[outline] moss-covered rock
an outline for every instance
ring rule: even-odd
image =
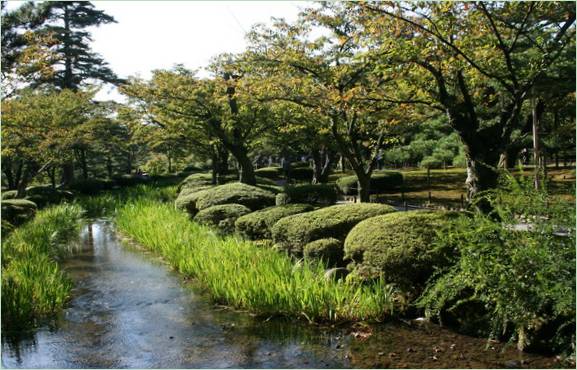
[[[325,262],[329,266],[334,266],[341,265],[343,261],[343,242],[335,238],[325,238],[316,240],[307,244],[303,248],[303,254],[306,259],[319,259]]]
[[[0,201],[1,209],[2,219],[8,222],[9,224],[17,226],[33,218],[37,210],[37,205],[33,202],[29,200],[23,199],[8,199]]]
[[[272,227],[272,234],[275,245],[279,248],[295,254],[301,254],[304,246],[314,240],[332,237],[343,241],[350,229],[364,219],[396,211],[393,207],[387,205],[379,204],[362,203],[356,204],[336,205],[306,213],[289,216],[281,219]]]
[[[261,188],[240,183],[230,183],[203,190],[196,202],[196,208],[200,210],[217,205],[226,204],[241,204],[253,210],[257,210],[274,205],[276,195],[272,192]]]
[[[403,289],[409,291],[419,290],[431,275],[435,268],[446,264],[448,250],[433,247],[434,239],[451,218],[455,217],[455,213],[446,212],[411,211],[387,214],[367,219],[356,225],[347,236],[344,247],[345,258],[352,260],[349,268],[354,275],[362,280],[377,278],[382,274],[387,282],[394,283]]]
[[[370,184],[370,193],[378,193],[396,189],[403,184],[403,177],[400,172],[390,171],[377,171],[372,174]],[[336,180],[336,185],[341,193],[345,195],[356,195],[358,192],[358,179],[356,175],[348,176],[341,177]]]
[[[275,223],[282,218],[288,216],[313,210],[313,206],[306,204],[288,204],[290,205],[285,205],[266,208],[246,215],[241,217],[236,221],[235,226],[236,232],[243,237],[253,240],[271,239],[272,237],[271,230]]]
[[[333,185],[321,184],[310,185],[290,186],[285,188],[282,193],[277,194],[276,199],[276,204],[279,205],[294,203],[305,203],[325,206],[334,204],[337,199],[337,194],[336,189]]]
[[[235,222],[238,218],[251,212],[251,210],[245,206],[240,204],[224,204],[210,207],[199,211],[194,218],[194,221],[204,225],[218,228],[221,232],[230,233],[234,232],[234,228]]]
[[[268,167],[260,168],[255,170],[255,175],[259,177],[275,180],[279,179],[283,177],[283,171],[281,167],[277,167],[273,166],[272,167]]]

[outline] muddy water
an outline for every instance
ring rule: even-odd
[[[59,318],[33,331],[16,333],[2,332],[2,366],[12,368],[220,368],[320,368],[366,367],[450,368],[475,367],[480,368],[514,366],[534,368],[553,367],[557,365],[554,359],[524,354],[498,344],[488,344],[485,340],[461,336],[432,325],[395,323],[371,327],[357,327],[325,328],[284,320],[255,318],[246,313],[232,311],[212,305],[204,295],[186,284],[157,259],[143,251],[121,245],[110,223],[98,220],[83,229],[81,250],[63,264],[75,285],[71,302]]]

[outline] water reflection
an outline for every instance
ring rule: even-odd
[[[362,367],[501,367],[504,360],[526,361],[520,365],[534,367],[551,367],[553,363],[551,359],[519,354],[511,349],[483,352],[485,341],[456,335],[440,329],[424,330],[393,324],[375,328],[373,336],[364,341],[357,340],[344,329],[319,327],[282,319],[265,320],[229,310],[217,308],[185,284],[160,261],[143,253],[121,245],[112,225],[104,220],[98,220],[86,226],[81,233],[82,244],[77,253],[66,260],[64,267],[75,283],[72,300],[60,317],[36,330],[16,333],[2,333],[2,367],[45,368],[116,368],[120,367],[143,368],[323,368]],[[459,351],[450,352],[452,342],[459,343]],[[444,348],[438,352],[431,352],[435,346]]]

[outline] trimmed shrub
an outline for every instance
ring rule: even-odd
[[[456,213],[450,212],[409,211],[382,215],[367,219],[356,225],[349,233],[344,243],[345,258],[353,260],[349,267],[355,277],[361,280],[377,279],[381,274],[388,283],[394,283],[406,291],[420,290],[437,267],[444,267],[447,263],[447,249],[432,247],[437,234],[450,219],[455,217]]]
[[[389,190],[393,190],[402,185],[403,183],[403,177],[400,172],[388,171],[384,172],[380,171],[372,174],[370,182],[370,193],[377,193]],[[356,195],[358,192],[357,175],[347,176],[341,177],[336,180],[336,185],[341,193],[345,195]]]
[[[101,191],[108,190],[112,189],[115,185],[113,181],[109,180],[99,179],[90,179],[84,180],[73,182],[69,187],[70,189],[82,194],[88,195],[92,195],[96,194]]]
[[[393,207],[381,204],[360,203],[358,204],[336,205],[306,213],[289,216],[278,221],[272,228],[272,234],[276,247],[296,254],[301,254],[304,246],[314,240],[331,237],[341,240],[344,240],[348,232],[359,222],[365,219],[379,215],[390,213],[396,211]]]
[[[290,178],[295,180],[304,181],[308,181],[308,182],[312,181],[312,180],[314,173],[313,169],[309,167],[297,167],[295,168],[291,168],[290,173]]]
[[[283,192],[277,195],[276,200],[276,204],[279,205],[294,203],[305,203],[323,205],[330,205],[335,203],[337,199],[337,194],[336,189],[333,185],[319,184],[313,185],[306,185],[286,187]]]
[[[200,210],[217,205],[226,204],[241,204],[249,208],[253,211],[274,205],[275,200],[275,196],[273,192],[261,188],[240,183],[232,183],[218,186],[202,191],[196,201],[196,208]]]
[[[226,233],[230,233],[234,232],[234,228],[235,222],[238,218],[251,212],[251,210],[244,205],[236,204],[224,204],[207,208],[198,212],[194,218],[195,221],[201,224],[217,228]]]
[[[303,248],[303,254],[306,259],[319,259],[326,263],[329,266],[336,266],[342,263],[343,259],[343,242],[335,238],[325,238],[316,240],[307,244]]]
[[[313,206],[306,204],[291,204],[287,205],[284,205],[266,208],[241,217],[236,221],[235,226],[236,232],[243,237],[253,240],[271,239],[272,237],[271,230],[275,223],[282,218],[288,216],[313,210]]]
[[[195,186],[189,185],[191,186],[182,189],[178,195],[178,197],[183,197],[190,194],[194,193],[211,188],[212,187],[214,186],[210,185],[201,185]]]
[[[1,199],[3,200],[12,199],[16,199],[17,197],[17,190],[10,190],[6,191],[2,191]]]
[[[31,186],[26,189],[26,199],[27,199],[33,202],[40,208],[42,208],[49,204],[54,204],[59,203],[63,200],[72,200],[74,196],[70,191],[59,189],[55,189],[48,185],[41,185],[37,186]]]
[[[180,184],[177,189],[177,192],[179,192],[183,189],[189,187],[207,186],[212,185],[212,173],[195,173],[185,178]],[[221,181],[223,181],[226,183],[235,181],[239,180],[237,175],[226,175],[221,177]]]
[[[201,196],[210,189],[213,187],[208,187],[204,189],[188,192],[184,191],[179,194],[175,201],[175,208],[183,210],[193,216],[198,212],[198,208],[196,204],[200,196]]]
[[[291,169],[300,168],[308,168],[310,167],[310,163],[307,161],[298,161],[296,162],[291,162],[290,165]]]
[[[23,199],[5,199],[0,202],[1,206],[2,220],[6,221],[12,225],[17,226],[33,218],[37,210],[37,205],[33,202],[29,200]]]
[[[263,177],[257,176],[255,177],[256,179],[257,185],[260,185],[277,186],[277,185],[276,181]]]
[[[269,179],[273,179],[273,180],[282,178],[283,176],[283,171],[281,167],[276,167],[272,166],[274,167],[266,167],[257,169],[254,171],[256,176]]]

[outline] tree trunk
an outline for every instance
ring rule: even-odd
[[[211,158],[212,175],[211,178],[211,185],[216,185],[219,177],[218,175],[219,171],[219,164],[218,157],[215,151],[213,150]]]
[[[244,148],[238,148],[232,153],[238,162],[240,170],[239,182],[249,185],[256,185],[256,179],[253,166],[251,161],[248,156]]]
[[[86,152],[84,149],[80,149],[78,150],[80,165],[81,165],[82,175],[84,180],[88,180],[88,168],[86,158]]]
[[[108,177],[110,179],[112,179],[113,175],[112,161],[111,160],[109,156],[107,156],[106,161],[106,165]]]
[[[71,161],[67,161],[66,163],[62,165],[62,169],[61,167],[62,173],[61,182],[63,186],[67,186],[71,184],[74,180],[74,163]]]
[[[358,192],[359,200],[362,203],[366,203],[370,202],[370,184],[371,174],[367,174],[362,171],[360,172],[362,173],[357,173]]]
[[[168,164],[168,172],[169,174],[172,173],[172,163],[170,154],[167,154]]]
[[[492,212],[492,207],[486,199],[478,199],[478,194],[484,191],[496,188],[498,184],[498,179],[499,175],[496,169],[500,155],[484,155],[478,152],[470,151],[466,154],[467,162],[467,177],[466,181],[467,189],[467,199],[469,203],[475,201],[476,206],[481,212],[486,213]]]
[[[325,148],[324,150],[313,150],[311,154],[313,161],[313,177],[312,182],[313,184],[324,183],[328,182],[328,178],[330,173],[332,164],[334,160],[334,154]]]
[[[52,188],[55,189],[56,187],[56,168],[55,166],[51,166],[48,170],[48,175],[50,179]]]

